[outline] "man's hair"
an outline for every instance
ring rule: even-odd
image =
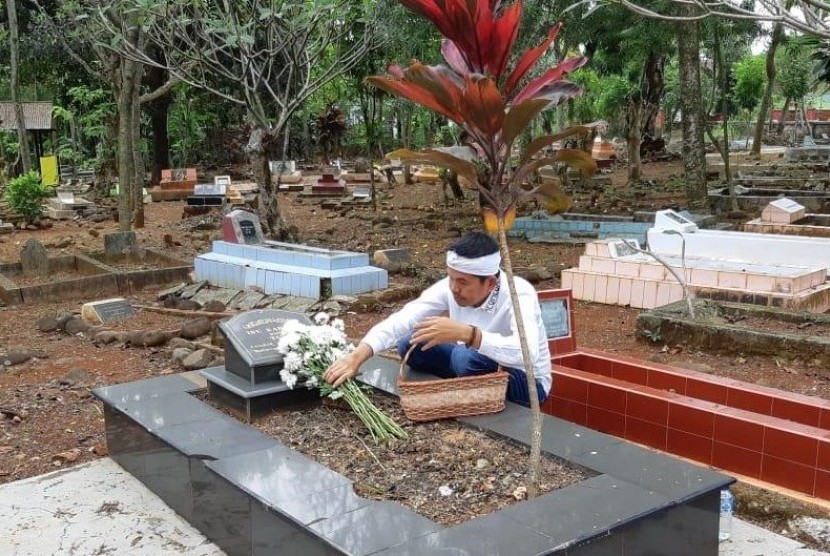
[[[449,246],[447,251],[452,251],[462,257],[474,259],[490,255],[499,251],[499,245],[491,236],[483,232],[477,231],[472,231],[465,234]],[[482,281],[489,276],[476,276]]]

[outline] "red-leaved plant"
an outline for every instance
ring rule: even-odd
[[[543,110],[552,108],[580,93],[579,87],[561,78],[588,62],[584,57],[570,58],[528,79],[530,72],[556,38],[560,25],[555,25],[540,44],[522,53],[509,68],[521,18],[522,5],[520,0],[508,6],[497,0],[400,0],[403,5],[431,21],[444,36],[441,51],[447,65],[428,66],[414,60],[406,69],[396,65],[389,66],[386,75],[366,78],[369,83],[387,92],[410,100],[445,116],[468,134],[467,146],[427,149],[418,152],[402,149],[388,154],[387,158],[399,158],[405,161],[425,161],[454,170],[465,182],[479,190],[483,203],[482,212],[486,229],[492,233],[497,232],[521,344],[529,392],[536,392],[534,374],[514,281],[506,231],[512,224],[517,202],[521,196],[541,193],[538,189],[522,188],[529,175],[544,166],[561,163],[576,167],[588,174],[595,172],[596,164],[584,150],[560,149],[548,155],[543,150],[561,139],[590,131],[586,126],[571,127],[556,134],[538,137],[527,144],[516,160],[511,157],[513,146],[519,136]],[[538,493],[542,419],[538,399],[530,394],[533,423],[529,468],[528,497]]]

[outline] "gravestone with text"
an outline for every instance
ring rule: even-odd
[[[571,352],[576,349],[576,339],[574,329],[572,294],[570,289],[556,289],[554,290],[546,290],[538,292],[538,296],[545,333],[549,343],[551,354]]]
[[[225,361],[226,370],[248,380],[253,384],[259,384],[280,379],[278,374],[282,367],[283,357],[277,349],[282,327],[288,320],[297,320],[304,324],[314,324],[304,314],[270,309],[262,309],[247,312],[219,324],[219,328],[226,338]]]
[[[227,214],[223,220],[223,237],[225,241],[238,244],[257,245],[263,243],[264,237],[260,223],[257,215],[251,212],[239,209],[236,209]]]
[[[313,324],[309,318],[300,313],[268,309],[259,309],[245,312],[219,324],[219,330],[225,338],[224,366],[207,368],[200,372],[207,379],[209,396],[217,402],[239,413],[248,420],[256,413],[280,407],[285,407],[319,398],[318,392],[304,388],[292,390],[278,377],[283,365],[283,355],[277,350],[283,325],[290,320],[296,320],[304,324]]]
[[[92,324],[96,325],[109,323],[127,319],[135,315],[136,311],[128,300],[123,298],[112,298],[83,304],[81,314],[83,319]]]

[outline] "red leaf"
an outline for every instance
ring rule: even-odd
[[[568,81],[561,80],[545,86],[541,89],[533,96],[533,100],[538,100],[542,99],[547,101],[546,109],[552,108],[558,105],[562,102],[576,97],[581,95],[582,91],[581,87]]]
[[[509,98],[515,88],[530,69],[535,65],[538,60],[545,52],[555,39],[561,27],[561,23],[559,23],[551,28],[546,39],[541,42],[537,47],[525,51],[519,59],[507,80],[505,86],[505,95]]]
[[[498,19],[490,21],[490,27],[486,30],[486,34],[482,36],[484,51],[484,64],[497,81],[505,70],[518,34],[520,19],[521,21],[522,3],[518,1],[503,11]],[[489,17],[492,18],[492,10],[488,9]],[[488,5],[484,2],[478,2],[479,5]]]
[[[458,76],[443,66],[425,66],[419,62],[415,62],[401,72],[398,67],[391,67],[389,76],[370,76],[365,81],[394,95],[408,99],[443,115],[460,124],[464,123],[465,115],[458,110],[463,106],[461,100],[463,83]]]
[[[550,69],[541,76],[530,81],[512,101],[514,103],[518,103],[530,98],[534,98],[537,92],[547,85],[559,80],[565,75],[587,63],[587,58],[583,57],[574,57],[566,60],[554,67]]]
[[[494,136],[502,131],[505,112],[505,104],[494,79],[487,77],[470,77],[465,78],[465,84],[463,100],[464,104],[461,110],[467,118],[466,124],[475,127],[486,135]]]
[[[461,75],[466,74],[470,72],[468,64],[463,55],[453,42],[445,38],[442,42],[441,53],[452,70]]]

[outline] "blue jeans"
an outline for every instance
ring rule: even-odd
[[[408,364],[411,369],[443,378],[453,378],[492,373],[498,371],[498,363],[487,357],[482,355],[476,350],[461,344],[439,344],[426,351],[422,351],[419,346],[414,349],[408,358]],[[509,374],[506,397],[509,401],[530,407],[530,400],[525,373],[523,369],[502,367]],[[411,345],[410,338],[405,338],[398,343],[398,351],[401,357],[405,356]],[[548,397],[537,378],[536,383],[537,394],[540,404]]]

